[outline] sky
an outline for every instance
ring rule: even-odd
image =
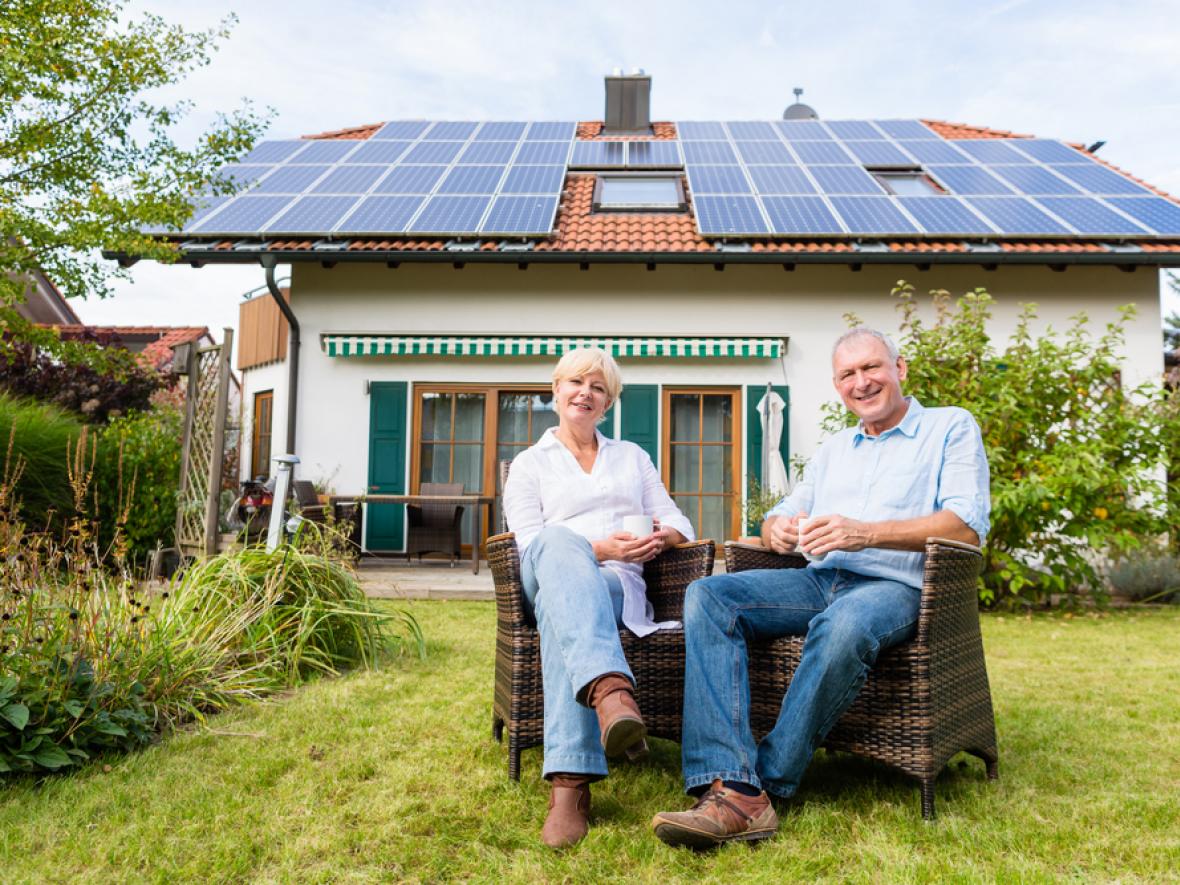
[[[267,138],[284,138],[392,119],[602,119],[604,99],[603,76],[618,67],[652,74],[652,119],[778,119],[798,86],[822,118],[922,118],[961,122],[1089,144],[1104,139],[1100,157],[1173,194],[1180,194],[1180,23],[1175,0],[923,0],[796,2],[617,0],[485,0],[481,2],[374,0],[247,0],[130,0],[127,15],[153,13],[189,29],[207,29],[233,13],[238,22],[209,65],[153,99],[193,101],[193,109],[174,131],[179,143],[189,145],[223,113],[248,102],[273,112]],[[208,325],[220,341],[222,327],[235,325],[242,295],[264,283],[261,267],[176,267],[141,261],[109,300],[73,303],[84,322],[93,324]],[[1161,282],[1165,312],[1180,311],[1180,298]]]

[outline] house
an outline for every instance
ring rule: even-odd
[[[756,407],[770,386],[787,404],[780,454],[809,456],[819,442],[820,405],[834,398],[829,375],[830,348],[850,312],[883,329],[897,328],[891,289],[899,279],[957,294],[984,285],[996,299],[993,334],[1007,336],[1023,302],[1038,302],[1041,322],[1060,328],[1080,310],[1101,325],[1130,302],[1140,310],[1128,329],[1124,378],[1131,383],[1160,376],[1158,269],[1180,259],[1180,204],[1075,144],[969,125],[928,120],[824,120],[797,102],[779,121],[654,122],[649,119],[650,77],[608,77],[605,121],[585,122],[393,121],[263,144],[228,172],[247,186],[243,194],[211,201],[175,237],[188,263],[291,263],[284,303],[298,325],[301,350],[287,350],[287,327],[274,298],[265,295],[242,306],[244,436],[252,444],[242,474],[267,472],[268,455],[286,444],[289,384],[298,381],[292,442],[301,475],[343,493],[414,493],[423,482],[462,481],[470,493],[497,494],[497,465],[531,444],[551,424],[549,372],[560,352],[583,343],[601,344],[618,357],[627,387],[603,429],[644,446],[700,535],[728,539],[743,534],[742,507],[748,477],[762,471],[762,426]],[[400,550],[404,542],[401,507],[370,506],[364,540],[370,551]]]
[[[14,305],[18,314],[29,322],[43,324],[80,324],[80,319],[55,284],[42,271],[38,270],[29,275],[29,283],[25,291],[25,300]]]
[[[175,348],[183,344],[193,344],[199,347],[212,346],[215,342],[207,327],[129,326],[95,326],[75,323],[44,324],[56,329],[63,339],[88,337],[104,342],[104,346],[118,347],[138,355],[141,365],[163,371],[171,370]]]

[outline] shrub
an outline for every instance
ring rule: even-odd
[[[991,521],[980,588],[981,601],[990,604],[1015,601],[1040,602],[1057,592],[1076,602],[1078,593],[1093,592],[1101,603],[1105,591],[1095,551],[1110,550],[1118,558],[1136,551],[1145,539],[1166,531],[1168,484],[1161,479],[1169,455],[1180,440],[1180,401],[1153,384],[1130,390],[1123,388],[1118,355],[1133,308],[1128,307],[1095,338],[1084,314],[1076,315],[1065,333],[1032,334],[1036,305],[1024,305],[1013,336],[1000,351],[986,332],[993,301],[983,288],[968,293],[953,303],[945,291],[932,292],[936,318],[931,324],[921,321],[913,288],[902,280],[893,291],[902,314],[899,345],[910,366],[905,390],[927,405],[959,405],[972,412],[980,424],[991,471]],[[840,404],[830,404],[824,426],[831,430],[845,425],[849,417]]]
[[[1180,556],[1161,550],[1146,549],[1138,555],[1114,562],[1107,573],[1111,584],[1120,595],[1138,602],[1180,603]]]
[[[53,514],[70,513],[73,503],[68,466],[74,446],[84,433],[82,423],[59,408],[0,391],[0,445],[5,447],[1,459],[4,477],[11,477],[15,487],[11,490],[12,500],[20,503],[26,524],[46,529]]]

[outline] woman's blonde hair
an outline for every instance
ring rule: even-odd
[[[619,367],[611,355],[601,348],[595,347],[582,347],[567,351],[558,362],[553,370],[552,379],[554,386],[562,381],[596,371],[600,372],[604,378],[609,402],[607,407],[616,402],[623,388]]]

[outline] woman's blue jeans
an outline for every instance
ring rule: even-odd
[[[857,695],[879,652],[912,636],[917,620],[921,591],[900,583],[834,569],[753,570],[695,580],[688,588],[685,602],[686,662],[682,758],[686,789],[691,791],[717,779],[742,781],[783,797],[793,796],[816,748]],[[756,745],[751,729],[747,650],[749,641],[806,634],[801,660],[791,681],[774,728]]]
[[[609,771],[600,738],[596,712],[578,701],[588,684],[603,674],[618,672],[635,682],[619,642],[618,629],[622,613],[623,591],[618,574],[599,566],[589,541],[562,525],[544,528],[525,550],[521,560],[521,574],[525,600],[535,617],[540,635],[544,705],[544,777],[557,773],[585,774],[603,778]]]

